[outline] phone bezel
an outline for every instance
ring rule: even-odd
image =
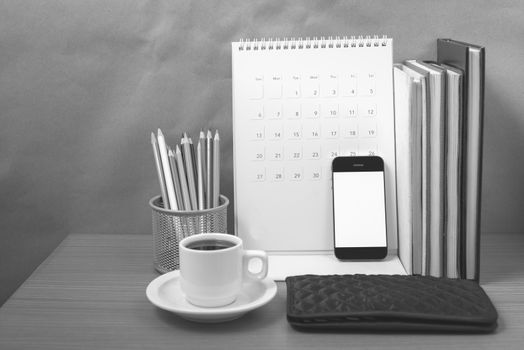
[[[352,157],[337,157],[332,160],[332,173],[339,172],[363,172],[380,171],[383,173],[384,181],[384,201],[386,201],[385,177],[384,170],[384,163],[381,157],[375,156],[356,156]],[[333,232],[334,252],[336,257],[341,260],[366,259],[384,259],[387,255],[387,224],[385,232],[386,246],[382,247],[337,247],[336,243],[334,199],[334,176],[332,176],[332,186],[333,192],[332,196],[333,210]],[[384,214],[387,219],[387,207]]]

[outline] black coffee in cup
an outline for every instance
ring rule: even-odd
[[[226,249],[232,247],[234,247],[236,244],[232,242],[223,240],[210,239],[208,240],[204,240],[193,242],[187,245],[188,249],[204,251],[212,251]]]

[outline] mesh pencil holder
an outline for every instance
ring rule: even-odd
[[[192,235],[204,233],[227,233],[227,208],[229,204],[228,198],[220,194],[219,206],[214,208],[194,211],[178,211],[168,210],[163,208],[161,195],[152,198],[149,203],[152,210],[152,221],[154,245],[154,268],[161,273],[165,273],[170,271],[179,269],[179,242],[184,238]]]

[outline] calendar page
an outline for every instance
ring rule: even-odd
[[[248,249],[262,249],[272,252],[313,252],[333,250],[333,222],[331,161],[335,156],[379,155],[384,159],[386,182],[386,203],[388,248],[395,250],[397,246],[393,96],[392,71],[392,39],[367,37],[350,39],[232,42],[233,109],[235,194],[235,222],[236,234],[243,239]]]

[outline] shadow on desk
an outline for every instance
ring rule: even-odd
[[[518,233],[506,234],[502,235],[497,233],[483,233],[481,237],[480,274],[480,281],[481,285],[497,282],[510,282],[521,278],[522,273],[524,266],[521,264],[524,253],[524,234]]]

